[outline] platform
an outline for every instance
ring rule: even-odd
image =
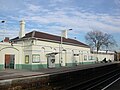
[[[45,75],[50,74],[48,75],[52,74],[61,73],[69,72],[77,70],[81,70],[91,68],[100,67],[101,66],[113,64],[114,63],[98,63],[100,64],[96,64],[82,65],[72,67],[68,67],[54,68],[49,68],[37,70],[31,71],[25,70],[21,70],[9,69],[1,70],[0,73],[0,80],[13,79],[17,78],[28,77],[42,75],[42,76]],[[115,63],[117,62],[113,62]]]
[[[28,89],[37,90],[58,90],[59,88],[63,88],[61,89],[68,87],[77,83],[81,83],[92,79],[93,78],[97,77],[106,73],[112,71],[118,67],[120,65],[119,62],[112,62],[110,63],[101,63],[85,65],[81,65],[72,67],[67,67],[55,68],[51,68],[36,70],[37,71],[20,70],[8,69],[0,71],[0,90],[9,90],[7,89],[14,90],[23,90]],[[14,89],[15,88],[17,89]],[[54,89],[55,88],[57,89]]]

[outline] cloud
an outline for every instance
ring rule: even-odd
[[[29,27],[31,23],[32,25],[34,29],[36,28],[37,30],[42,29],[42,30],[45,29],[44,31],[52,32],[49,30],[52,30],[51,29],[55,31],[54,33],[55,33],[59,32],[57,30],[63,29],[66,28],[70,28],[74,29],[74,33],[83,32],[87,32],[91,30],[90,26],[100,29],[103,31],[108,32],[120,32],[119,27],[120,29],[120,23],[119,19],[120,17],[118,16],[112,16],[108,14],[99,14],[87,12],[83,9],[76,9],[76,7],[72,8],[74,7],[68,8],[69,7],[59,8],[57,7],[52,10],[48,8],[43,8],[42,6],[38,5],[30,4],[26,4],[27,9],[18,11],[25,14],[25,16],[22,13],[21,16],[19,17],[10,17],[13,19],[20,20],[21,18],[21,17],[25,19]],[[41,27],[42,24],[45,27]]]
[[[0,0],[0,10],[2,13],[5,12],[10,12],[8,13],[19,10],[21,7],[24,7],[24,2],[21,0]]]
[[[67,1],[65,0],[50,0],[51,2],[52,3],[63,2]]]
[[[50,2],[52,5],[55,4],[66,3],[66,4],[72,2],[74,0],[50,0]]]
[[[114,0],[115,4],[120,8],[120,0]]]
[[[79,35],[79,33],[83,33],[93,30],[89,27],[93,27],[104,32],[115,33],[120,33],[120,29],[119,31],[120,25],[120,13],[116,13],[119,14],[115,16],[111,14],[104,13],[88,12],[88,8],[90,10],[88,7],[87,11],[85,8],[76,6],[74,5],[68,5],[74,1],[74,0],[71,1],[67,0],[49,0],[47,5],[42,3],[43,4],[32,3],[34,2],[30,0],[28,4],[28,1],[23,3],[25,4],[21,6],[24,6],[22,7],[18,6],[17,7],[18,10],[13,14],[12,13],[5,17],[9,20],[13,20],[10,22],[14,22],[15,23],[11,24],[8,25],[8,33],[10,33],[9,31],[12,30],[13,35],[18,35],[19,27],[19,22],[21,19],[25,19],[26,23],[26,32],[28,32],[32,30],[36,30],[45,32],[53,34],[60,35],[61,30],[66,29],[72,28],[74,30],[70,32],[71,36]],[[13,9],[17,6],[12,7],[12,9]],[[12,25],[12,27],[10,26]],[[64,4],[61,4],[62,3]]]
[[[32,12],[38,12],[42,9],[40,8],[42,7],[31,4],[27,4],[28,6],[28,8],[26,8]]]

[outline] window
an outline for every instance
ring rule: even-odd
[[[93,56],[89,56],[89,60],[93,60],[94,59]]]
[[[28,64],[29,62],[29,55],[26,55],[25,58],[25,63]]]
[[[87,60],[87,55],[84,55],[84,60]]]
[[[79,54],[74,54],[74,56],[79,56]]]
[[[83,51],[81,51],[81,55],[83,55]]]
[[[35,63],[39,63],[40,61],[40,55],[39,54],[36,54],[32,55],[32,62]]]

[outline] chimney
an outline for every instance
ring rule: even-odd
[[[62,33],[62,37],[66,38],[67,40],[68,36],[67,33],[68,35],[68,30],[70,31],[73,29],[68,29],[67,30],[63,30]]]
[[[9,42],[9,37],[5,37],[4,42]]]
[[[65,39],[69,38],[67,36],[67,30],[63,30],[62,33],[62,37],[67,38]]]
[[[25,36],[25,22],[26,21],[22,20],[20,22],[20,29],[19,34],[19,38],[21,38]]]

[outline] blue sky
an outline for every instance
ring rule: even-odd
[[[102,31],[113,35],[116,41],[120,44],[120,0],[0,0],[0,21],[4,20],[7,22],[5,23],[0,23],[0,39],[4,38],[2,37],[4,36],[8,36],[12,38],[18,35],[19,29],[19,21],[23,19],[25,20],[26,24],[26,32],[29,32],[33,30],[36,30],[49,33],[51,34],[60,35],[61,30],[72,28],[74,30],[70,31],[69,32],[69,38],[73,38],[75,37],[80,41],[85,42],[84,35],[85,37],[85,34],[93,29]],[[5,27],[5,35],[3,31],[3,30]]]

